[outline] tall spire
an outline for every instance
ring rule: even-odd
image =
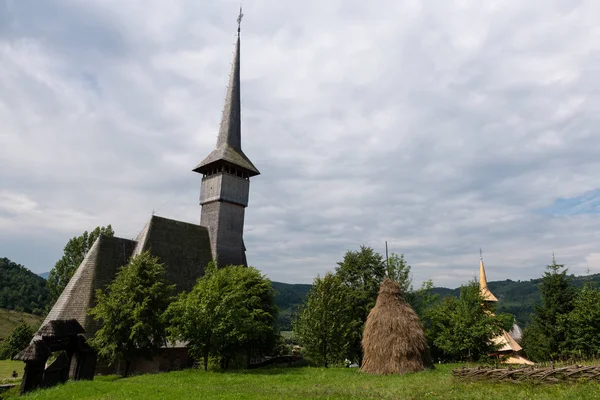
[[[488,287],[486,275],[483,260],[482,254],[482,250],[480,248],[480,291],[485,301],[496,302],[499,300],[491,293]]]
[[[238,24],[238,28],[231,71],[225,101],[221,122],[217,144],[217,148],[224,145],[228,145],[237,151],[241,151],[241,107],[240,84],[240,26],[243,15],[240,7],[240,13],[237,20]]]
[[[210,169],[209,166],[216,162],[224,161],[242,168],[246,170],[251,177],[260,173],[243,152],[241,148],[241,103],[240,80],[240,37],[241,23],[243,16],[241,7],[237,20],[238,25],[232,64],[219,131],[216,147],[201,163],[194,168],[195,172],[204,173]]]

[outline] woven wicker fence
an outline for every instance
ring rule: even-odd
[[[533,367],[511,368],[493,368],[487,367],[467,368],[453,369],[453,375],[461,380],[478,381],[508,382],[553,383],[565,383],[588,380],[600,382],[600,365],[589,366],[573,365],[559,368],[551,367],[537,368]]]

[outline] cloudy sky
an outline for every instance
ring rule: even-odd
[[[386,239],[392,252],[403,253],[412,266],[415,284],[431,277],[435,285],[455,287],[471,279],[478,269],[479,247],[483,248],[489,280],[537,278],[553,254],[575,274],[600,273],[600,16],[600,2],[568,0],[412,1],[307,0],[303,1],[245,0],[242,28],[242,81],[243,149],[263,174],[252,179],[245,228],[248,261],[276,281],[307,284],[317,275],[334,268],[345,252],[365,244],[383,253]],[[180,0],[0,0],[0,254],[41,273],[51,269],[69,238],[110,222],[119,237],[134,238],[152,214],[198,223],[200,176],[190,170],[214,148],[230,67],[239,1]]]

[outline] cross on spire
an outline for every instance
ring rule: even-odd
[[[238,29],[238,35],[240,32],[241,22],[243,18],[244,14],[242,12],[242,7],[240,4],[240,9],[238,19],[237,17]]]

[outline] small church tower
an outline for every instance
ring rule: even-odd
[[[200,201],[202,207],[200,225],[208,227],[213,258],[219,266],[232,265],[247,265],[243,235],[245,209],[248,204],[250,177],[261,174],[243,152],[241,146],[241,110],[240,87],[240,24],[243,15],[240,8],[240,14],[238,18],[238,27],[232,66],[216,148],[192,171],[202,174]]]
[[[498,300],[489,289],[488,286],[485,270],[484,266],[482,252],[480,248],[480,291],[482,296],[486,302],[498,302]]]
[[[496,357],[506,364],[531,365],[535,364],[518,353],[523,349],[510,334],[502,329],[502,333],[491,339],[493,343],[498,346],[498,350],[488,355]],[[480,292],[483,298],[486,303],[494,303],[499,301],[490,290],[488,286],[483,260],[482,252],[480,248]],[[513,329],[518,326],[515,321]]]

